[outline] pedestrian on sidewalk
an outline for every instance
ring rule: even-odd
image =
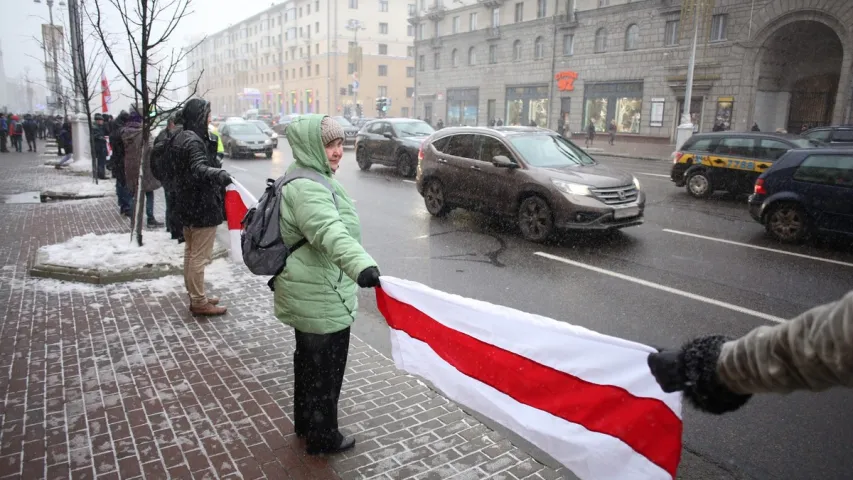
[[[322,175],[335,192],[333,196],[327,187],[311,179],[296,179],[283,187],[280,226],[282,237],[286,245],[295,245],[304,239],[306,243],[293,251],[282,274],[275,278],[275,314],[278,319],[296,330],[296,349],[294,355],[294,425],[296,434],[306,441],[307,453],[312,455],[337,453],[353,448],[356,439],[342,435],[338,428],[337,409],[347,359],[351,327],[358,309],[357,288],[372,288],[379,285],[379,271],[376,263],[361,245],[361,228],[354,204],[343,187],[334,177],[343,156],[344,130],[330,116],[316,115],[302,115],[289,126],[286,133],[295,161],[288,170],[307,169]]]
[[[216,143],[208,137],[208,126],[210,119],[210,103],[200,98],[193,98],[188,101],[181,112],[184,125],[182,130],[176,134],[166,154],[165,168],[162,175],[174,179],[174,195],[176,199],[173,210],[176,220],[182,224],[185,241],[184,262],[184,280],[190,299],[191,314],[208,316],[223,315],[228,309],[220,304],[218,298],[206,295],[204,283],[205,266],[210,262],[217,226],[225,221],[223,188],[233,182],[231,176],[224,169],[213,167],[218,163],[216,159]]]
[[[105,130],[103,117],[100,113],[96,113],[94,116],[95,123],[91,133],[94,145],[97,164],[97,174],[99,179],[106,180],[107,139]]]
[[[26,114],[23,126],[25,136],[28,147],[28,152],[37,152],[36,142],[36,138],[38,131],[38,124],[31,114]]]
[[[132,196],[126,184],[125,169],[124,161],[125,157],[124,143],[121,137],[121,133],[125,124],[129,119],[129,115],[126,111],[122,111],[117,117],[114,123],[111,127],[111,131],[109,139],[112,150],[112,154],[110,158],[110,163],[112,174],[116,181],[116,188],[117,202],[121,215],[131,217],[132,200]]]
[[[180,111],[170,116],[167,127],[160,132],[155,139],[151,155],[151,172],[161,183],[164,189],[166,208],[165,220],[166,230],[171,234],[171,238],[182,244],[185,240],[183,233],[183,226],[174,213],[175,206],[178,201],[174,177],[168,173],[170,169],[167,163],[170,159],[168,154],[170,150],[172,141],[183,128],[183,120]]]
[[[0,153],[8,153],[7,145],[8,127],[8,121],[5,114],[0,113]]]
[[[611,120],[608,127],[609,137],[609,145],[613,146],[614,144],[617,128],[617,126],[615,120]]]
[[[10,119],[9,126],[9,133],[14,150],[19,153],[22,152],[23,126],[18,115],[13,114]]]
[[[161,188],[161,183],[151,174],[150,151],[143,159],[142,117],[135,107],[129,114],[129,119],[122,130],[121,135],[124,146],[124,170],[126,185],[133,199],[132,212],[136,210],[135,202],[144,196],[145,210],[147,220],[146,225],[152,228],[160,227],[165,225],[156,219],[154,212],[154,191]],[[139,186],[140,170],[142,165],[143,183]],[[137,219],[137,220],[141,227],[141,219]]]
[[[72,132],[70,123],[67,119],[62,125],[59,134],[57,138],[57,142],[61,152],[64,151],[65,155],[56,166],[57,169],[60,169],[73,161],[73,153]]]
[[[593,145],[594,140],[596,133],[595,125],[591,119],[586,128],[586,141],[585,143],[587,148]]]

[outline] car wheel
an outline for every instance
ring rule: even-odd
[[[416,170],[416,166],[411,157],[408,153],[402,152],[398,157],[397,169],[400,175],[406,178],[410,178],[415,176]]]
[[[357,149],[356,156],[356,160],[358,165],[361,170],[366,171],[370,169],[372,164],[368,156],[365,148],[363,147]]]
[[[423,197],[424,199],[426,208],[431,215],[439,217],[447,214],[450,210],[446,202],[443,184],[438,180],[429,180],[424,189]]]
[[[550,208],[545,200],[537,196],[527,197],[521,204],[518,213],[518,224],[524,238],[529,241],[536,242],[543,242],[549,238],[553,232],[554,228],[553,217]]]
[[[267,159],[271,159],[273,155],[273,151],[271,150],[265,152],[265,155]]]
[[[714,188],[710,178],[706,170],[702,169],[696,169],[688,173],[686,180],[686,188],[688,193],[695,198],[708,198],[713,194]]]
[[[781,203],[772,206],[766,216],[765,226],[766,230],[772,237],[781,242],[786,243],[798,243],[804,240],[809,230],[809,225],[807,216],[804,210],[798,205],[794,203]]]

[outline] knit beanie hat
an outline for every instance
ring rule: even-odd
[[[321,139],[324,146],[325,146],[337,139],[344,139],[345,135],[344,131],[340,124],[329,116],[323,118],[321,125]]]

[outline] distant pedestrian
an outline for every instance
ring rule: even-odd
[[[801,130],[800,132],[801,134],[809,130],[809,126],[808,124],[804,124],[801,126]]]
[[[22,152],[23,126],[18,115],[12,114],[9,124],[9,133],[13,147],[16,152]]]
[[[538,127],[538,125],[536,121],[535,120],[531,120],[529,126],[534,127]]]
[[[38,124],[31,114],[26,114],[25,119],[23,123],[23,127],[25,136],[28,147],[28,152],[37,152],[36,139],[38,131]]]
[[[752,126],[751,131],[759,132],[760,130],[759,126],[758,125],[756,121]]]
[[[722,123],[720,122],[716,122],[713,127],[712,130],[713,132],[717,132],[724,131],[725,129]]]
[[[56,166],[58,170],[67,164],[73,161],[73,155],[72,132],[70,122],[66,120],[65,123],[63,123],[57,138],[57,142],[61,151],[65,151],[65,154]]]
[[[439,119],[436,125],[436,130],[440,130],[440,129],[444,128],[444,124],[443,119]]]
[[[590,120],[586,128],[586,140],[585,144],[587,148],[593,145],[596,133],[596,129],[594,124],[592,120]]]
[[[8,153],[7,145],[8,127],[8,120],[5,114],[0,113],[0,153]]]
[[[615,138],[617,131],[617,126],[615,120],[611,120],[608,126],[609,138],[609,143],[611,146],[614,145]]]
[[[91,133],[95,149],[94,155],[95,153],[97,168],[97,174],[99,179],[106,179],[107,136],[106,135],[103,118],[101,114],[97,113],[94,116],[95,123]]]
[[[145,211],[147,219],[146,223],[147,227],[160,227],[165,225],[156,219],[154,211],[154,191],[162,187],[160,183],[151,173],[150,160],[150,154],[143,156],[142,115],[134,108],[130,113],[129,119],[122,130],[121,135],[124,147],[124,172],[126,180],[126,185],[134,200],[133,212],[137,203],[144,195]],[[142,184],[138,182],[142,174]]]
[[[497,126],[504,126],[504,122],[503,119],[499,118],[498,118],[497,122]]]
[[[121,215],[131,217],[131,208],[132,196],[126,184],[125,169],[124,161],[125,157],[124,143],[121,137],[121,132],[125,124],[129,119],[129,115],[126,111],[122,111],[117,117],[110,129],[111,133],[109,139],[112,150],[112,154],[110,158],[110,163],[112,174],[116,181],[116,191],[118,207]]]

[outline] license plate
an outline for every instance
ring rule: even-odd
[[[614,210],[614,219],[620,219],[634,217],[639,215],[639,206],[631,206],[629,207],[618,208]]]

